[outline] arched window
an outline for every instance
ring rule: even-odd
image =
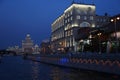
[[[90,27],[90,24],[87,22],[82,22],[80,25],[80,27]]]

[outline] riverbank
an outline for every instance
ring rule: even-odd
[[[28,59],[30,59],[34,61],[45,63],[55,65],[67,67],[79,69],[91,70],[101,72],[112,74],[120,75],[120,54],[113,55],[113,54],[108,55],[104,54],[79,54],[63,55],[56,54],[54,55],[41,55],[33,56],[29,56]]]

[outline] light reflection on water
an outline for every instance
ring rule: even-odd
[[[20,57],[14,57],[8,56],[10,57],[3,57],[2,62],[0,65],[0,80],[117,80],[115,75],[113,78],[113,75],[108,75],[101,73],[94,72],[82,70],[78,70],[72,69],[61,67],[45,64],[37,62],[35,62],[28,60],[24,60]],[[120,80],[119,78],[118,80]]]
[[[39,80],[39,63],[35,62],[34,63],[32,66],[32,79],[35,80]],[[32,65],[32,62],[31,63]]]

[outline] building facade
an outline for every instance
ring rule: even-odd
[[[29,54],[32,54],[33,52],[33,44],[34,46],[33,40],[31,40],[30,34],[27,34],[25,40],[22,40],[22,52]]]
[[[110,23],[110,17],[106,12],[105,15],[101,16],[100,15],[96,15],[96,20],[95,18],[96,22],[96,27],[98,28],[103,26],[109,23]]]
[[[40,54],[51,54],[51,52],[50,41],[48,40],[43,40],[41,44],[40,43],[41,49],[40,50]]]
[[[62,15],[55,20],[52,24],[52,28],[51,41],[51,46],[53,51],[54,49],[54,52],[62,51],[63,52],[69,52],[67,51],[73,52],[71,51],[75,52],[79,49],[77,49],[78,45],[78,41],[75,40],[76,35],[77,37],[77,32],[79,29],[86,28],[92,28],[96,27],[97,24],[98,26],[98,22],[96,22],[96,19],[99,17],[96,17],[96,12],[95,14],[96,9],[95,5],[91,4],[87,4],[73,3],[71,6],[66,9]]]

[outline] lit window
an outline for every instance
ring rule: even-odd
[[[73,17],[71,17],[71,20],[73,20]]]
[[[73,34],[73,30],[71,30],[71,36]]]
[[[90,20],[93,20],[93,16],[90,16]]]
[[[68,18],[70,16],[68,12]]]
[[[62,22],[62,25],[64,25],[64,19]]]
[[[88,17],[84,16],[84,20],[87,20],[87,18]]]
[[[79,19],[80,19],[80,15],[77,15],[76,18]]]
[[[70,21],[68,17],[68,23]]]
[[[65,18],[67,18],[67,15],[65,15]]]
[[[70,13],[72,16],[72,11]]]
[[[67,20],[65,20],[65,23],[67,23]]]
[[[67,32],[65,34],[67,37]]]

